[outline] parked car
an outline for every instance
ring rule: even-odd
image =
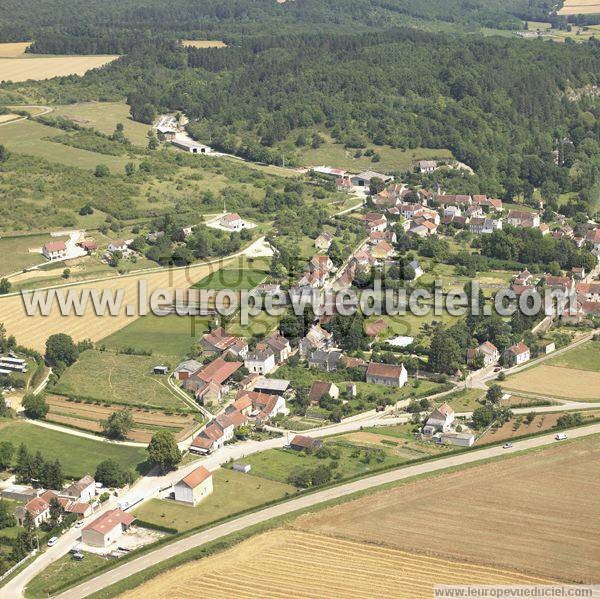
[[[495,373],[499,372],[503,369],[499,366],[497,367],[495,367],[494,370]]]
[[[58,537],[51,537],[47,542],[47,546],[50,547],[55,546],[58,541]]]
[[[84,525],[84,521],[82,520],[77,520],[75,523],[75,528],[80,528]]]
[[[509,449],[513,447],[513,444],[511,443],[506,443],[503,445],[503,449]]]
[[[80,552],[76,552],[72,554],[72,559],[79,561],[83,560],[84,558],[84,554]]]
[[[563,433],[559,433],[555,435],[555,440],[563,440],[567,439],[567,434]]]

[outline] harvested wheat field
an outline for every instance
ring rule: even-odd
[[[228,46],[222,41],[216,40],[182,40],[182,45],[186,47],[201,48],[199,49],[208,48],[223,48]]]
[[[528,369],[509,377],[502,383],[502,387],[509,391],[520,391],[555,397],[585,401],[600,400],[600,372],[542,364]]]
[[[21,56],[25,54],[25,50],[30,46],[32,42],[7,42],[5,43],[0,43],[0,58],[13,58]]]
[[[431,598],[433,584],[495,583],[502,584],[518,583],[529,584],[544,581],[516,573],[416,555],[392,549],[302,532],[279,529],[250,539],[220,554],[176,568],[122,595],[120,599],[167,599],[173,597],[183,599],[201,596],[205,599],[277,597],[284,599],[291,597],[314,598],[404,598],[408,599]],[[260,576],[256,571],[256,555],[260,556]]]
[[[563,6],[558,12],[559,15],[588,14],[600,13],[600,0],[565,0]]]
[[[88,71],[102,66],[120,57],[118,56],[63,56],[59,57],[13,58],[0,58],[0,81],[22,82],[28,80],[43,80],[61,76],[74,75],[83,75]]]
[[[109,316],[108,311],[102,316],[97,316],[90,307],[83,316],[62,317],[54,301],[49,316],[27,316],[21,295],[13,295],[0,298],[0,311],[1,319],[9,334],[14,334],[19,343],[36,350],[44,351],[46,337],[56,333],[67,333],[77,341],[85,339],[97,341],[119,330],[134,320],[135,316],[127,316],[123,308],[117,316]],[[94,290],[109,290],[115,293],[119,290],[123,290],[123,298],[122,305],[138,306],[138,286],[140,281],[146,281],[150,293],[154,290],[162,288],[171,289],[187,289],[197,281],[222,267],[230,261],[212,264],[199,264],[184,268],[164,269],[144,274],[105,279],[94,282],[88,282],[70,286],[62,289],[74,289],[80,292],[85,289]]]
[[[515,457],[412,482],[299,518],[294,524],[295,528],[354,541],[375,543],[397,549],[449,559],[528,573],[533,575],[581,583],[600,582],[600,436],[598,435]]]

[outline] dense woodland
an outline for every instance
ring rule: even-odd
[[[168,3],[161,0],[106,0],[100,3],[93,0],[34,0],[24,3],[19,0],[5,0],[0,21],[0,40],[7,41],[36,39],[35,52],[124,52],[137,45],[139,39],[156,31],[171,36],[181,35],[193,39],[198,36],[218,35],[230,40],[267,31],[309,31],[344,28],[350,30],[407,25],[447,27],[466,29],[483,27],[503,29],[519,29],[523,27],[522,19],[542,19],[553,7],[551,0],[473,0],[466,2],[459,0],[362,0],[296,0],[281,5],[272,0],[174,0]]]
[[[226,49],[187,49],[172,41],[142,42],[126,56],[104,69],[88,73],[84,78],[66,78],[58,81],[8,85],[0,93],[0,100],[20,95],[42,101],[67,101],[127,98],[134,119],[150,123],[160,111],[182,110],[193,120],[188,129],[195,137],[220,149],[258,161],[280,164],[285,150],[286,165],[294,164],[293,144],[318,143],[323,131],[352,150],[384,144],[397,148],[446,148],[477,172],[476,190],[507,199],[520,195],[530,197],[534,189],[542,187],[545,201],[552,201],[566,191],[576,191],[584,202],[596,204],[600,182],[600,105],[597,86],[600,75],[600,48],[594,43],[572,45],[508,38],[449,35],[402,28],[376,33],[305,34],[253,37]],[[559,165],[554,162],[552,150],[560,150]]]

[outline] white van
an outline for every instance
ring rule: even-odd
[[[563,440],[567,439],[567,435],[564,433],[559,433],[555,435],[555,440]]]

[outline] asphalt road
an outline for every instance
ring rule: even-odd
[[[188,550],[282,515],[289,514],[297,510],[311,507],[326,501],[343,497],[361,491],[371,489],[384,484],[400,481],[411,477],[514,453],[524,450],[558,443],[554,438],[555,433],[514,442],[512,449],[503,449],[499,446],[468,452],[437,460],[394,470],[307,495],[252,513],[192,535],[137,558],[59,595],[59,599],[83,599],[91,594],[126,578],[147,568]],[[600,423],[568,431],[569,439],[577,438],[600,432]]]

